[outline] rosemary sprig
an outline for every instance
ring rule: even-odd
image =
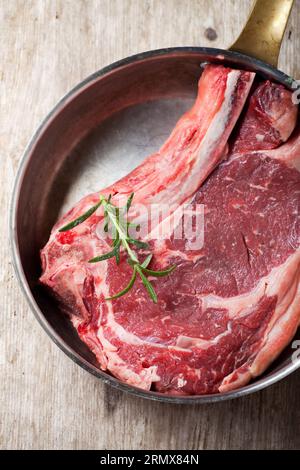
[[[127,262],[131,265],[133,270],[131,278],[127,286],[116,294],[105,300],[112,300],[121,297],[130,291],[134,284],[138,274],[152,301],[157,304],[157,295],[151,282],[149,281],[148,276],[157,277],[164,277],[171,273],[176,268],[175,264],[164,270],[155,271],[148,268],[153,256],[150,253],[141,264],[133,247],[143,249],[149,249],[148,243],[130,237],[129,232],[129,228],[136,225],[125,220],[124,214],[127,214],[131,206],[134,195],[133,192],[129,197],[124,208],[119,208],[113,205],[111,201],[111,194],[107,199],[102,195],[100,195],[100,201],[79,217],[66,225],[59,230],[61,232],[69,230],[75,227],[85,221],[89,217],[102,205],[104,210],[104,231],[108,232],[110,225],[113,230],[114,237],[112,244],[112,250],[102,255],[90,259],[88,263],[95,263],[115,257],[117,265],[120,263],[120,248],[127,252]]]
[[[101,201],[100,201],[89,209],[82,215],[77,218],[73,221],[71,222],[59,229],[59,232],[62,232],[67,231],[74,228],[85,221],[87,219],[96,211],[101,204]]]

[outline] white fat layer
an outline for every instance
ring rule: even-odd
[[[224,308],[228,310],[231,319],[239,315],[244,315],[248,313],[249,309],[253,308],[264,295],[269,296],[278,295],[278,305],[282,301],[289,290],[293,280],[297,274],[300,262],[300,249],[299,249],[287,258],[287,260],[282,264],[272,269],[268,275],[260,279],[259,283],[249,292],[237,296],[226,298],[219,296],[212,295],[202,296],[203,308]]]
[[[190,158],[196,161],[186,179],[180,181],[180,186],[176,180],[167,188],[170,206],[174,205],[178,199],[178,192],[182,194],[193,194],[216,164],[220,160],[220,156],[213,158],[213,153],[223,141],[225,148],[227,138],[235,123],[233,118],[230,126],[228,125],[233,108],[233,97],[240,77],[243,72],[236,70],[232,70],[227,77],[226,88],[223,102],[220,109],[214,117],[204,137],[201,142],[196,157],[193,153]],[[242,107],[250,89],[255,74],[253,74],[245,87],[243,99],[240,99],[240,107]],[[163,192],[159,192],[156,197],[153,198],[153,202],[160,205],[164,200]],[[239,114],[236,109],[236,120]],[[236,102],[234,106],[237,107]]]
[[[252,378],[262,374],[266,369],[275,359],[294,335],[300,323],[300,285],[299,281],[300,273],[300,265],[298,265],[297,273],[288,293],[285,294],[284,298],[277,306],[262,340],[262,346],[258,352],[251,365],[247,368],[243,367],[234,371],[223,379],[222,383],[219,389],[220,392],[226,392],[243,386]]]
[[[179,335],[176,342],[176,346],[183,348],[181,349],[191,350],[192,348],[196,348],[207,349],[212,346],[217,344],[221,339],[231,333],[231,326],[230,321],[226,330],[212,339],[205,340],[200,338],[184,336],[183,335]]]

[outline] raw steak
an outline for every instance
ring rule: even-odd
[[[93,264],[87,262],[90,258],[110,250],[109,241],[100,236],[97,228],[103,217],[101,208],[81,225],[67,232],[58,232],[59,228],[83,213],[99,199],[99,193],[85,197],[53,228],[49,241],[41,253],[43,270],[41,280],[54,294],[68,313],[80,337],[94,352],[102,369],[107,370],[124,382],[143,388],[171,394],[204,394],[227,391],[244,385],[252,378],[262,373],[293,337],[300,321],[300,255],[299,244],[300,234],[299,211],[300,189],[300,132],[296,131],[286,144],[296,124],[297,108],[292,103],[290,93],[281,86],[267,82],[256,84],[245,106],[254,77],[253,73],[217,66],[206,66],[199,82],[198,96],[194,107],[182,117],[164,146],[130,174],[101,193],[113,195],[114,204],[123,203],[131,192],[135,193],[134,202],[146,205],[169,203],[170,213],[159,225],[166,237],[158,241],[155,230],[147,236],[154,257],[150,267],[161,269],[174,262],[177,269],[168,277],[151,280],[158,295],[158,304],[153,304],[139,279],[125,296],[112,301],[103,300],[127,284],[132,272],[123,254],[119,267],[113,259]],[[184,236],[180,239],[176,238],[174,227],[180,224],[184,207],[193,223],[198,204],[204,205],[204,246],[191,250],[191,241]],[[169,218],[175,225],[167,224]]]

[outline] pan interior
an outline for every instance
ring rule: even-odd
[[[40,310],[37,314],[55,335],[58,343],[63,343],[80,358],[94,367],[98,367],[94,356],[82,342],[68,320],[45,290],[38,285],[40,270],[39,251],[48,239],[50,231],[55,221],[83,196],[91,192],[100,190],[125,175],[161,146],[179,118],[192,104],[196,95],[198,78],[201,72],[200,63],[207,59],[207,54],[187,54],[151,57],[130,63],[94,77],[68,96],[47,119],[34,139],[26,154],[23,172],[20,178],[18,204],[16,210],[16,225],[20,256],[25,276],[35,300]],[[292,349],[287,348],[268,373],[281,368],[289,363]]]
[[[56,209],[61,216],[82,197],[92,192],[105,188],[127,174],[138,165],[149,155],[158,150],[169,135],[178,120],[184,112],[192,106],[194,98],[184,97],[186,98],[175,97],[155,100],[137,104],[116,112],[114,115],[104,121],[92,132],[78,144],[65,160],[51,188],[50,200],[57,199]],[[53,214],[53,219],[57,218],[57,214]]]

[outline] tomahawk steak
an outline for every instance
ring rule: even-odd
[[[54,226],[48,242],[41,252],[42,270],[41,282],[49,288],[69,315],[80,337],[94,353],[101,367],[128,384],[170,394],[205,394],[228,391],[242,386],[263,372],[291,340],[300,322],[300,231],[299,212],[300,190],[300,131],[296,130],[297,108],[292,101],[290,92],[280,85],[256,80],[253,73],[214,65],[206,65],[199,81],[198,97],[193,107],[181,118],[167,141],[159,151],[145,160],[139,167],[112,186],[100,191],[105,196],[111,195],[115,205],[122,205],[131,193],[135,193],[132,212],[139,203],[146,207],[168,204],[169,214],[158,224],[165,236],[158,238],[155,229],[146,234],[152,254],[151,269],[161,269],[176,263],[176,269],[167,277],[151,279],[158,296],[158,304],[152,303],[139,278],[127,294],[115,300],[105,300],[128,283],[132,269],[122,252],[119,266],[114,258],[94,264],[87,263],[89,259],[110,250],[109,242],[98,229],[103,219],[102,207],[83,223],[64,233],[58,229],[82,214],[99,200],[99,192],[86,196]],[[195,249],[184,232],[182,237],[175,236],[176,229],[187,213],[192,227],[198,206],[204,207],[203,244]]]

